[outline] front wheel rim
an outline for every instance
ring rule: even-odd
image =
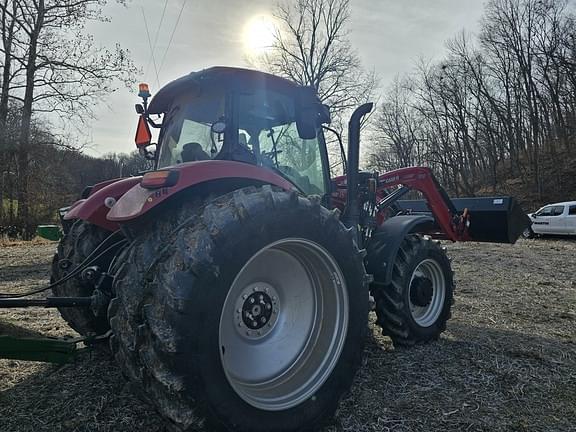
[[[432,259],[427,259],[420,262],[414,270],[410,282],[409,293],[409,302],[411,315],[416,324],[422,327],[431,327],[438,319],[443,311],[446,295],[446,279],[439,263]],[[427,295],[419,295],[416,291],[420,288],[419,284],[426,284]],[[422,297],[426,298],[423,301]]]
[[[275,242],[261,249],[241,269],[231,286],[222,309],[219,328],[219,342],[220,356],[224,372],[232,388],[244,401],[257,408],[269,411],[277,411],[291,408],[311,398],[330,376],[341,354],[346,337],[349,317],[349,307],[346,285],[342,272],[331,254],[318,244],[305,239],[290,238]]]

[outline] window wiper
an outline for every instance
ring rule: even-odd
[[[270,128],[266,136],[270,138],[272,142],[272,146],[273,150],[272,151],[275,163],[276,163],[276,166],[278,166],[278,159],[277,154],[278,156],[277,144],[277,140],[275,140],[274,135],[274,130],[271,128]]]

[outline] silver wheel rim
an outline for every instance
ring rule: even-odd
[[[430,327],[436,322],[442,312],[446,295],[446,282],[442,269],[437,261],[431,259],[427,259],[420,262],[413,272],[410,282],[409,293],[410,309],[412,317],[417,324],[422,327]],[[417,288],[417,282],[425,281],[431,289],[430,299],[425,306],[422,301],[418,304],[413,302],[414,292]]]
[[[244,266],[236,277],[225,300],[220,318],[219,335],[220,358],[228,381],[234,390],[244,401],[257,408],[269,411],[285,410],[295,406],[312,397],[330,376],[340,356],[347,333],[349,310],[346,286],[342,272],[332,256],[318,244],[305,239],[289,238],[268,245],[255,254]]]
[[[531,233],[530,232],[530,228],[526,228],[523,232],[523,236],[526,238],[529,238]]]

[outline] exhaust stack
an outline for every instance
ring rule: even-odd
[[[355,227],[358,225],[360,212],[358,201],[358,179],[359,165],[360,143],[360,131],[361,121],[364,116],[372,111],[373,107],[373,103],[365,103],[357,108],[351,116],[348,129],[348,148],[347,175],[347,200],[343,219],[343,223],[348,227]]]

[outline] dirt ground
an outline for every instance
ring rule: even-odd
[[[345,398],[335,419],[323,432],[420,431],[576,431],[576,240],[564,239],[520,240],[516,245],[447,244],[456,273],[456,302],[448,329],[439,342],[406,350],[393,348],[374,326],[365,351],[364,364],[349,395]],[[159,415],[135,397],[107,354],[86,351],[70,364],[63,366],[0,359],[0,431],[128,431],[164,431]],[[49,263],[56,244],[37,242],[0,246],[0,292],[19,292],[45,284],[48,279]],[[74,335],[55,310],[40,309],[0,310],[0,334]]]

